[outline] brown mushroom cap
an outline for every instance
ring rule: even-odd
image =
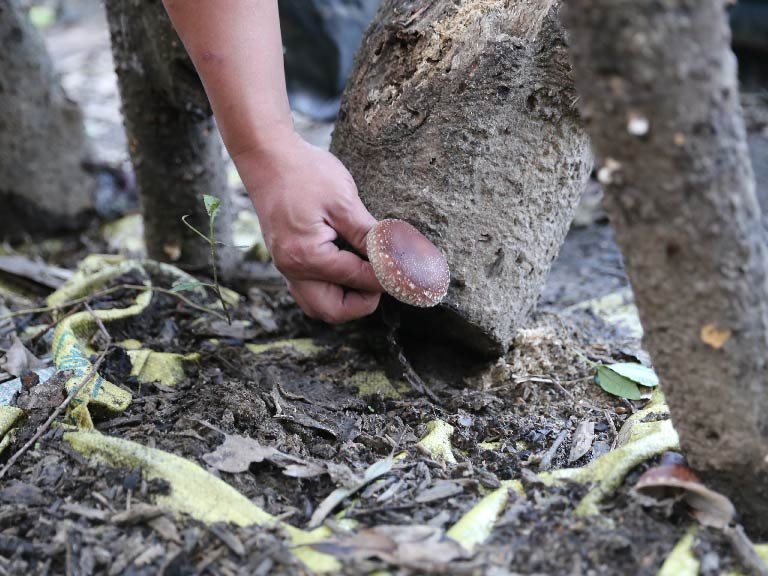
[[[402,302],[419,307],[430,307],[439,303],[446,295],[450,279],[450,273],[447,261],[439,249],[415,228],[407,222],[393,219],[379,221],[369,232],[365,241],[369,260],[379,281],[386,292]]]

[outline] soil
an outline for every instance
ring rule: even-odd
[[[254,324],[248,334],[238,334],[167,295],[155,294],[150,308],[138,317],[107,325],[114,343],[133,338],[155,351],[201,354],[178,387],[139,383],[132,375],[125,350],[117,344],[107,355],[102,375],[133,392],[133,402],[123,414],[94,415],[98,431],[174,453],[207,468],[203,456],[221,445],[224,433],[243,435],[297,457],[344,466],[359,474],[378,460],[405,450],[407,456],[377,486],[361,491],[345,514],[366,526],[427,524],[447,529],[502,480],[524,478],[528,497],[511,499],[489,539],[471,559],[429,565],[416,573],[529,574],[654,574],[692,521],[683,506],[649,507],[634,496],[630,487],[653,460],[636,468],[595,518],[576,517],[572,511],[586,488],[574,485],[546,489],[529,478],[563,430],[567,437],[553,457],[553,468],[584,465],[612,444],[616,430],[642,404],[607,395],[592,379],[593,372],[580,354],[605,362],[645,357],[637,337],[574,305],[627,287],[621,261],[607,224],[598,218],[570,232],[537,310],[506,356],[494,362],[480,362],[465,351],[399,337],[379,316],[335,329],[303,317],[282,285],[256,279],[233,286],[243,294],[234,317]],[[153,495],[169,490],[165,483],[143,481],[141,471],[90,464],[61,439],[62,429],[53,428],[8,471],[0,486],[0,574],[304,574],[278,529],[224,525],[206,526],[188,517],[163,513],[151,520],[137,513],[131,522],[118,522],[114,513],[153,504]],[[265,461],[239,473],[213,472],[265,510],[305,529],[317,505],[338,486],[328,475],[299,479],[285,476],[278,467]],[[72,269],[86,254],[107,250],[96,229],[52,244],[18,247]],[[458,464],[443,466],[416,448],[430,421],[440,418],[455,427],[451,438]],[[696,547],[704,573],[715,574],[739,565],[718,531],[701,528]],[[576,462],[567,462],[575,426],[587,418],[596,424],[593,449]],[[254,355],[244,343],[310,337],[320,351],[310,354],[282,347]],[[44,415],[24,421],[9,448],[0,455],[0,466],[29,439]],[[446,479],[458,484],[460,492],[427,502],[420,496]],[[380,561],[345,560],[344,573],[359,574],[387,566]],[[14,318],[16,330],[54,320],[45,313]],[[438,400],[433,400],[406,380],[411,367]],[[119,305],[130,295],[118,293],[91,303],[94,308]],[[382,370],[400,393],[393,395],[375,389]],[[33,352],[44,357],[51,353],[42,337]],[[390,567],[394,573],[412,573],[404,568]]]
[[[362,492],[346,514],[366,526],[428,524],[447,529],[502,480],[525,477],[525,470],[538,471],[538,462],[563,429],[568,435],[553,459],[553,468],[584,465],[613,441],[614,431],[641,404],[607,395],[591,378],[592,371],[578,353],[604,361],[625,359],[640,343],[587,312],[573,310],[573,300],[602,295],[605,289],[625,286],[621,263],[604,223],[574,230],[553,270],[542,306],[506,356],[493,363],[481,363],[457,350],[404,341],[395,344],[440,402],[410,388],[388,338],[390,331],[379,317],[335,329],[307,320],[297,309],[282,286],[252,281],[234,316],[247,322],[253,306],[272,316],[278,329],[266,330],[255,323],[249,334],[235,334],[224,324],[208,321],[170,295],[156,294],[149,309],[136,318],[107,325],[115,343],[133,337],[152,350],[202,355],[178,387],[137,383],[125,351],[117,345],[108,353],[102,375],[132,391],[134,401],[123,414],[96,417],[97,430],[177,454],[206,467],[202,457],[220,445],[225,433],[242,435],[301,458],[347,466],[357,473],[394,452],[406,451],[409,456],[386,477],[383,486]],[[0,490],[0,572],[10,574],[214,574],[303,573],[276,530],[227,526],[207,527],[187,517],[162,516],[163,523],[140,519],[134,525],[114,524],[111,513],[151,503],[153,494],[168,489],[162,483],[142,481],[140,471],[92,466],[61,440],[61,431],[53,429],[11,469]],[[597,518],[574,517],[573,508],[586,488],[574,484],[553,490],[530,484],[527,497],[511,501],[487,544],[472,559],[431,566],[429,572],[493,574],[654,574],[691,521],[684,508],[651,509],[631,495],[631,485],[650,462],[635,470]],[[316,507],[337,485],[326,475],[300,479],[284,476],[278,467],[264,461],[237,475],[218,471],[219,476],[264,509],[304,528]],[[455,426],[452,441],[458,464],[444,467],[415,448],[429,421],[439,418]],[[287,347],[254,355],[238,335],[255,342],[310,336],[320,351],[307,355]],[[575,426],[586,418],[596,423],[594,449],[575,463],[566,461]],[[698,545],[720,569],[735,563],[717,532],[703,531]],[[459,483],[460,493],[424,503],[417,497],[445,479]],[[402,394],[394,398],[366,386],[375,371],[384,371]],[[42,418],[33,418],[20,428],[3,461],[29,438]],[[345,561],[345,573],[355,574],[383,566],[379,561]],[[93,308],[125,305],[131,295],[118,292],[92,303]],[[18,316],[16,328],[51,322],[48,314]],[[378,500],[384,490],[397,484],[394,494],[383,503]],[[34,352],[42,356],[49,352],[42,338]],[[482,442],[498,442],[490,450],[478,446]]]

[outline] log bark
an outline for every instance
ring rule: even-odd
[[[76,229],[83,225],[92,210],[92,195],[94,183],[82,166],[89,153],[79,108],[63,92],[42,39],[16,0],[0,3],[0,237],[7,238]]]
[[[410,221],[446,253],[453,276],[446,303],[435,311],[406,311],[405,323],[458,339],[461,343],[487,353],[498,353],[507,347],[537,301],[551,263],[557,254],[592,166],[589,147],[574,105],[575,97],[565,43],[559,23],[559,3],[553,0],[516,1],[500,0],[440,0],[429,3],[413,0],[386,0],[365,36],[343,98],[331,148],[352,172],[364,202],[377,218],[394,217]]]
[[[221,198],[222,208],[217,218],[217,239],[228,243],[231,218],[222,145],[201,83],[159,0],[148,2],[137,0],[107,0],[106,7],[130,153],[140,191],[146,242],[149,256],[155,259],[174,263],[188,269],[200,269],[209,265],[209,246],[182,223],[181,218],[190,214],[190,222],[207,233],[207,218],[202,199],[204,193]],[[230,262],[224,250],[225,266]]]
[[[731,496],[753,533],[768,535],[768,389],[766,385],[766,352],[768,341],[768,257],[739,100],[735,59],[729,47],[730,37],[723,0],[570,0],[566,16],[581,109],[600,160],[600,177],[606,187],[607,208],[623,253],[645,332],[644,341],[660,376],[683,447],[693,467],[716,488]]]

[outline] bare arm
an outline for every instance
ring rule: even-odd
[[[337,249],[334,240],[340,235],[361,254],[365,252],[365,235],[375,221],[359,200],[352,177],[339,161],[329,153],[305,143],[294,131],[286,93],[277,0],[164,0],[166,8],[202,79],[225,143],[234,160],[259,216],[267,245],[279,270],[285,275],[292,294],[308,315],[330,322],[342,322],[371,313],[377,306],[381,289],[369,264],[354,253]]]

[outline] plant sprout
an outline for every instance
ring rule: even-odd
[[[172,286],[171,291],[178,292],[193,290],[199,287],[204,287],[213,290],[220,301],[228,323],[231,325],[232,322],[229,308],[223,296],[218,276],[218,259],[217,246],[218,242],[215,237],[214,222],[221,205],[220,199],[210,195],[204,195],[203,200],[208,217],[209,229],[209,234],[205,234],[198,229],[187,220],[189,215],[182,216],[182,220],[185,225],[199,236],[209,245],[210,249],[212,268],[213,284],[198,281],[190,282],[180,282],[176,283]]]

